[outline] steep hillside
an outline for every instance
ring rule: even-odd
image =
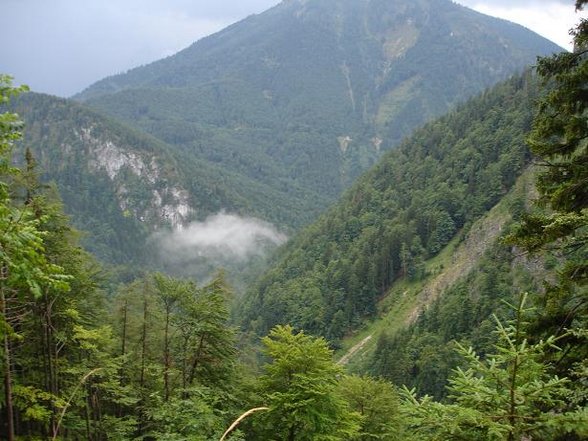
[[[474,223],[468,232],[455,238],[435,257],[425,262],[426,277],[413,283],[402,278],[393,283],[386,297],[378,302],[376,318],[359,332],[343,341],[343,355],[340,360],[349,370],[364,372],[369,371],[374,375],[387,378],[396,383],[418,388],[420,394],[444,396],[447,378],[456,364],[454,340],[460,340],[479,349],[484,354],[493,342],[492,331],[495,325],[492,314],[507,317],[509,309],[503,301],[512,302],[524,291],[541,292],[547,270],[541,259],[532,259],[520,250],[503,244],[501,240],[526,209],[527,202],[534,197],[534,175],[528,170],[519,179],[512,191],[485,215]]]
[[[29,147],[35,157],[46,180],[55,181],[64,200],[66,208],[76,226],[87,233],[83,243],[104,261],[120,263],[145,263],[151,256],[146,249],[146,239],[153,232],[165,227],[178,227],[224,210],[230,212],[258,216],[283,225],[284,212],[279,212],[274,208],[279,200],[285,211],[296,211],[302,203],[286,191],[275,190],[234,173],[230,173],[211,164],[169,149],[164,143],[148,135],[142,134],[77,103],[44,95],[30,93],[18,98],[14,107],[25,122],[25,138],[20,148]],[[22,150],[16,157],[24,158]]]
[[[455,353],[455,340],[476,347],[480,354],[491,353],[496,338],[493,334],[496,324],[492,314],[507,319],[511,311],[504,302],[516,303],[516,299],[524,292],[541,292],[543,279],[546,274],[539,261],[528,261],[519,255],[521,250],[514,250],[496,240],[487,245],[485,253],[472,262],[472,269],[445,289],[440,297],[431,300],[427,308],[421,309],[419,314],[414,320],[389,330],[384,328],[374,340],[371,350],[363,354],[364,360],[357,366],[363,371],[368,370],[374,375],[386,378],[396,383],[418,388],[420,394],[427,394],[441,398],[446,395],[447,378],[460,361]],[[541,269],[541,277],[534,277],[534,266]]]
[[[416,283],[426,275],[424,261],[434,256],[458,234],[465,234],[473,222],[482,216],[510,190],[530,158],[523,139],[530,127],[535,93],[534,79],[528,76],[514,78],[496,87],[421,129],[382,159],[378,165],[365,175],[343,196],[342,200],[288,244],[277,258],[274,267],[261,278],[246,300],[246,317],[261,334],[277,323],[287,323],[337,340],[375,313],[377,302],[400,277]]]
[[[127,122],[191,155],[199,157],[281,191],[289,187],[289,194],[305,201],[298,213],[288,213],[292,225],[302,225],[300,216],[309,212],[316,213],[324,207],[323,198],[333,199],[382,154],[423,122],[443,113],[456,104],[535,61],[537,55],[559,51],[557,46],[518,25],[485,16],[446,0],[288,0],[261,14],[252,16],[165,59],[98,82],[76,97]]]

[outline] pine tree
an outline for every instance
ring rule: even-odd
[[[529,342],[527,332],[529,311],[524,308],[526,296],[522,296],[516,311],[515,318],[505,326],[497,319],[496,332],[498,339],[494,353],[485,358],[480,357],[473,349],[459,346],[459,352],[465,359],[466,367],[456,369],[448,387],[451,404],[436,402],[428,396],[418,399],[414,390],[405,389],[402,412],[409,424],[411,430],[415,432],[419,440],[477,440],[516,441],[527,439],[548,441],[557,439],[574,440],[588,436],[588,409],[575,396],[576,385],[568,378],[560,378],[554,374],[554,367],[544,362],[548,353],[554,350],[559,351],[556,337],[552,336],[534,343]]]
[[[565,349],[558,363],[559,372],[570,375],[587,369],[588,349],[585,330],[588,326],[588,95],[586,85],[588,75],[588,20],[582,19],[570,32],[574,39],[574,52],[566,52],[539,59],[537,70],[544,83],[547,93],[539,105],[528,142],[539,163],[537,186],[540,197],[537,211],[523,217],[522,223],[516,232],[507,238],[508,242],[518,245],[531,252],[547,250],[554,253],[563,266],[556,281],[546,281],[546,293],[537,297],[537,302],[541,307],[535,325],[535,334],[566,336],[560,343]],[[576,0],[576,10],[582,10],[588,0]]]
[[[538,179],[537,187],[541,196],[540,202],[551,210],[546,214],[540,214],[527,217],[518,235],[519,243],[529,250],[537,250],[553,244],[564,251],[570,260],[563,276],[575,283],[583,285],[588,281],[588,92],[585,87],[588,76],[588,21],[582,18],[580,22],[571,32],[574,37],[574,53],[565,52],[539,60],[537,70],[549,91],[540,104],[528,142],[542,167]],[[577,0],[576,9],[581,10],[588,0]]]

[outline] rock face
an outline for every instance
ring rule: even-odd
[[[105,172],[114,186],[119,206],[123,213],[132,213],[133,217],[143,222],[148,219],[150,228],[155,230],[162,224],[167,224],[173,228],[182,228],[188,221],[194,210],[190,207],[188,191],[165,181],[161,174],[161,168],[156,157],[147,158],[145,152],[141,152],[124,145],[120,146],[108,139],[101,139],[93,136],[91,127],[82,127],[80,131],[73,131],[82,143],[82,149],[88,153],[88,170],[95,173]],[[130,196],[135,190],[147,190],[153,195],[150,199],[142,201],[134,201]],[[128,183],[125,177],[125,172],[134,175],[137,189],[128,188]],[[72,147],[65,147],[70,152]],[[179,181],[177,175],[175,181]]]
[[[65,204],[66,211],[72,216],[74,223],[88,234],[85,245],[103,259],[116,262],[140,261],[147,237],[163,227],[180,229],[197,216],[205,216],[214,211],[206,206],[203,193],[213,194],[215,189],[203,187],[193,189],[186,186],[186,172],[158,141],[135,132],[73,102],[48,96],[30,93],[23,96],[16,102],[16,109],[25,122],[25,141],[22,146],[30,147],[46,180],[56,182]],[[15,157],[22,157],[17,150]]]

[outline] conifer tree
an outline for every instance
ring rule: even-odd
[[[588,21],[582,18],[580,22],[571,32],[574,38],[574,52],[565,52],[539,60],[537,70],[550,90],[539,106],[528,142],[543,168],[539,175],[537,186],[541,196],[540,202],[552,210],[547,214],[528,216],[519,235],[520,243],[530,250],[536,250],[557,243],[566,253],[570,261],[564,276],[577,284],[586,284],[588,279],[588,93],[585,89],[588,76]],[[588,1],[577,0],[576,9],[581,10]]]
[[[5,438],[11,441],[15,438],[15,415],[13,361],[13,345],[18,336],[19,327],[26,316],[26,308],[30,293],[33,299],[41,297],[44,287],[65,291],[69,288],[66,277],[62,274],[62,268],[48,261],[43,243],[44,235],[40,228],[40,221],[28,206],[15,206],[10,195],[9,184],[19,172],[11,165],[13,144],[22,137],[22,123],[15,113],[5,112],[0,115],[0,336],[3,344],[0,352],[2,356],[3,400],[0,406],[0,413],[3,417]],[[0,75],[0,104],[8,104],[9,98],[27,89],[23,87],[17,89],[12,87],[11,78],[5,75]]]
[[[496,332],[498,339],[494,353],[483,359],[471,348],[459,346],[459,351],[466,361],[466,369],[456,369],[449,385],[451,403],[436,402],[428,396],[418,399],[414,390],[405,389],[402,412],[418,440],[478,440],[517,441],[526,439],[552,441],[557,439],[574,440],[584,439],[588,434],[588,409],[574,395],[575,384],[568,378],[560,378],[554,374],[554,367],[544,362],[547,354],[554,350],[558,351],[556,336],[552,336],[534,343],[529,342],[527,333],[529,312],[525,307],[525,294],[516,309],[515,318],[506,325],[496,319]]]
[[[539,210],[523,217],[523,222],[515,233],[506,240],[532,252],[546,250],[554,253],[563,264],[556,281],[546,281],[546,292],[536,300],[541,306],[536,323],[535,333],[545,335],[566,335],[565,340],[559,340],[565,349],[558,363],[560,373],[585,370],[588,357],[585,330],[588,326],[588,111],[588,93],[586,86],[588,75],[588,19],[580,19],[579,23],[571,32],[575,50],[540,59],[537,68],[547,90],[547,94],[540,103],[528,142],[539,163],[537,186],[539,193]],[[584,9],[588,0],[576,0],[576,11]]]

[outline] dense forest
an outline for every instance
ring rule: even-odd
[[[512,77],[415,132],[360,179],[314,223],[305,228],[273,257],[274,266],[253,285],[240,305],[222,269],[206,283],[140,270],[124,281],[79,245],[82,234],[65,215],[60,193],[74,192],[75,187],[44,183],[42,164],[50,160],[22,145],[24,123],[8,102],[27,91],[25,86],[13,87],[11,77],[0,74],[0,376],[0,438],[8,440],[286,440],[290,441],[383,440],[527,440],[574,441],[588,438],[588,291],[588,100],[585,84],[588,77],[588,21],[582,20],[574,30],[575,50],[540,59],[536,71]],[[476,241],[481,221],[491,221],[501,215],[502,222],[493,224],[497,239],[484,243],[471,268],[420,309],[410,321],[380,332],[371,355],[354,375],[333,355],[354,333],[378,318],[383,302],[392,311],[411,289],[422,289],[427,280],[457,264],[457,250],[463,243]],[[159,155],[167,155],[166,146],[149,137],[141,138]],[[44,113],[53,102],[34,95],[28,98]],[[132,140],[145,136],[119,128],[119,134]],[[38,126],[30,129],[51,134],[51,129]],[[583,9],[588,0],[576,0],[576,8]],[[166,173],[183,173],[180,165]],[[532,190],[524,182],[535,179]]]
[[[530,162],[530,155],[523,139],[530,128],[532,116],[532,103],[537,95],[535,82],[530,74],[506,82],[461,106],[454,111],[419,130],[396,149],[392,150],[371,170],[359,179],[337,204],[289,243],[275,265],[252,289],[247,298],[245,321],[254,321],[262,333],[284,320],[300,328],[309,330],[335,340],[357,327],[363,317],[375,314],[377,302],[397,279],[404,277],[416,281],[425,277],[423,261],[437,254],[457,234],[465,235],[470,224],[498,202],[509,190]]]

